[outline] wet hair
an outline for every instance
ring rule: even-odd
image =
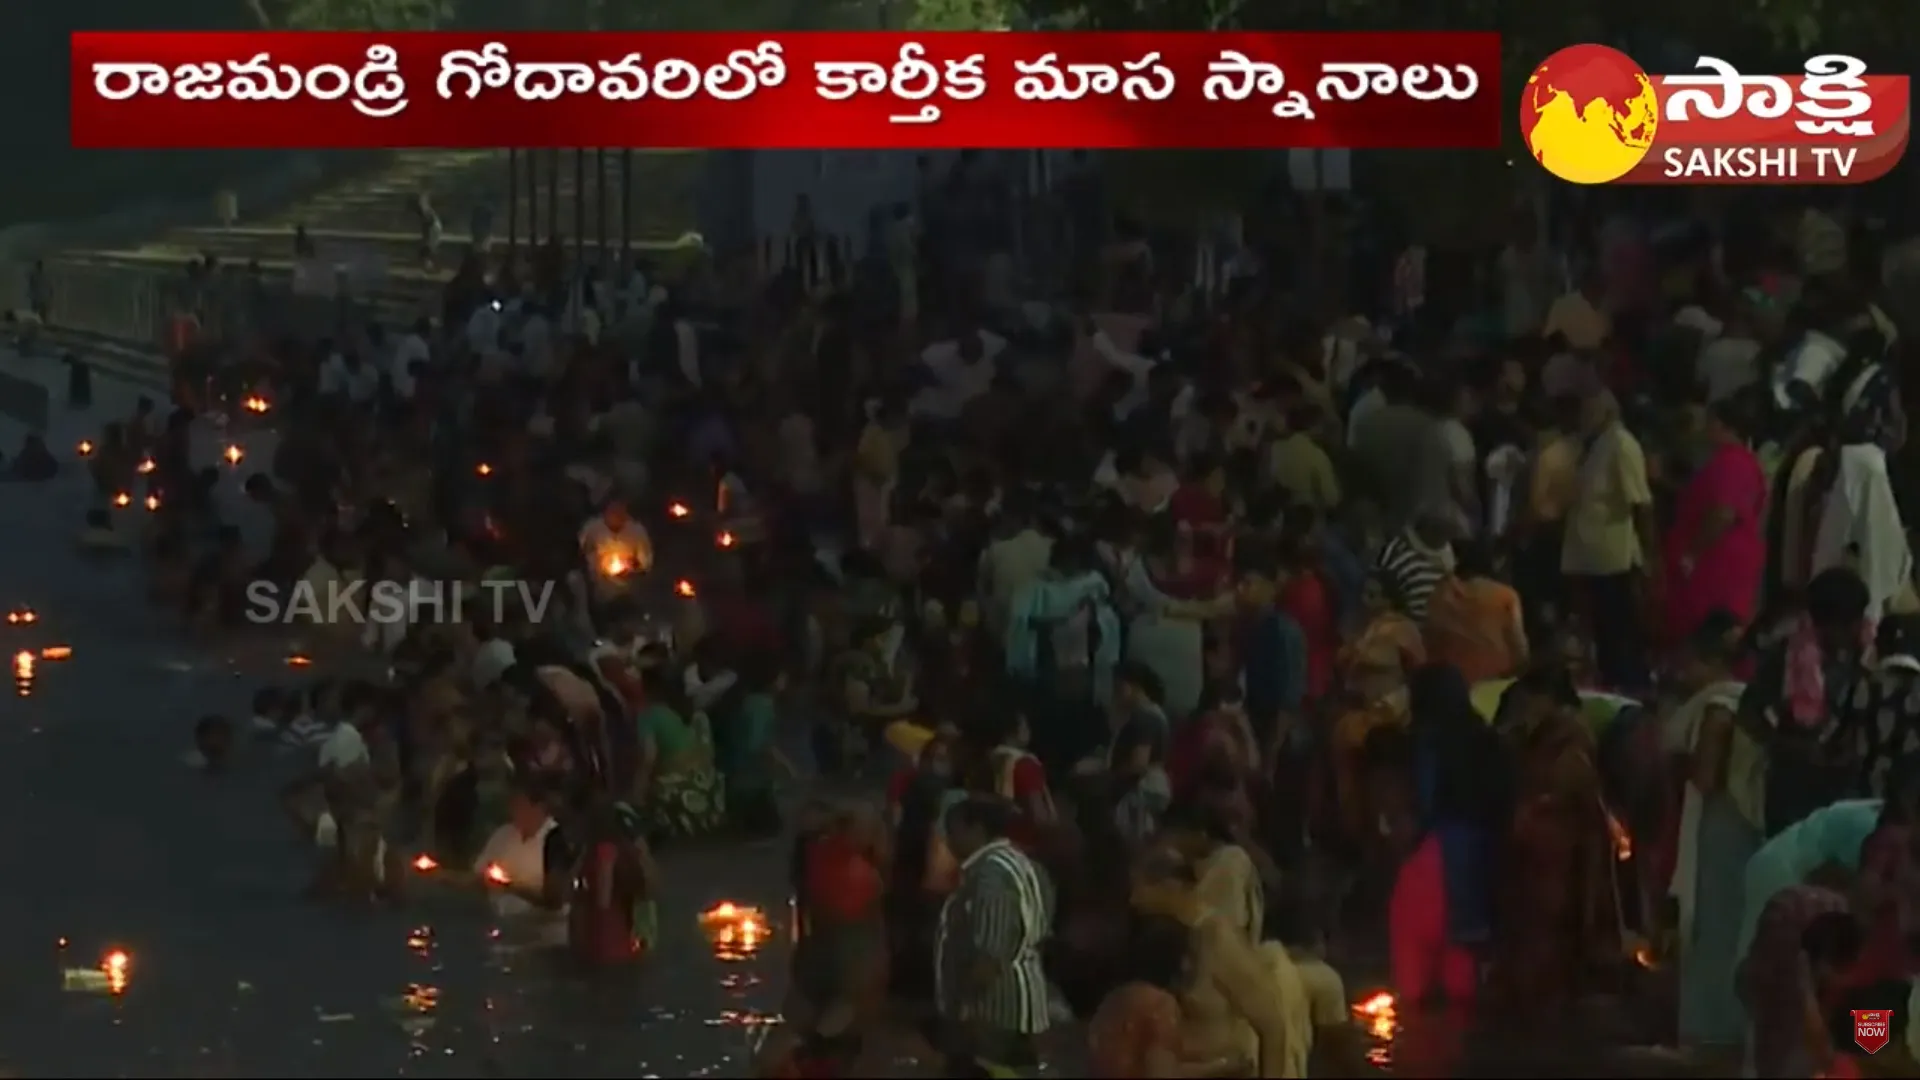
[[[1731,662],[1737,654],[1741,643],[1739,639],[1741,628],[1736,616],[1723,609],[1714,609],[1705,616],[1687,640],[1686,648],[1691,655],[1705,662],[1723,664]]]
[[[1815,625],[1822,627],[1839,627],[1856,623],[1863,619],[1871,601],[1869,590],[1858,573],[1846,567],[1832,567],[1814,576],[1806,587],[1806,608]]]
[[[947,810],[944,820],[947,830],[951,832],[970,827],[979,830],[990,839],[999,839],[1007,836],[1014,819],[1014,810],[1003,800],[992,796],[970,795]]]
[[[1125,961],[1126,977],[1166,991],[1179,991],[1189,971],[1192,948],[1192,931],[1184,922],[1167,915],[1135,911],[1130,916],[1131,923]]]

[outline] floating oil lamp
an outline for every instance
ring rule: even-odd
[[[93,455],[95,448],[95,444],[89,440],[81,440],[76,447],[76,451],[79,456],[84,458]]]
[[[144,475],[153,473],[157,467],[156,462],[150,457],[142,459],[136,466],[136,470],[139,474]]]
[[[113,505],[117,508],[125,508],[131,505],[132,501],[132,496],[128,493],[123,491],[115,494],[112,501]]]
[[[73,647],[62,645],[44,647],[40,653],[40,659],[51,661],[63,661],[71,658],[73,654]]]
[[[412,929],[408,932],[407,945],[411,951],[423,953],[431,949],[434,941],[434,932],[430,926],[420,926]]]
[[[432,855],[423,853],[417,856],[411,863],[413,870],[422,873],[429,873],[439,869],[440,865]]]
[[[37,622],[38,618],[36,610],[23,606],[14,609],[7,614],[6,620],[9,625],[31,625]]]
[[[107,979],[107,991],[111,994],[118,995],[124,993],[128,986],[130,971],[130,957],[125,951],[116,949],[107,953],[102,962],[101,968]]]
[[[1397,1000],[1391,992],[1379,991],[1362,998],[1350,1007],[1355,1024],[1376,1044],[1365,1053],[1367,1061],[1378,1068],[1391,1065],[1392,1056],[1391,1047],[1400,1030],[1397,1018]]]
[[[669,516],[675,519],[685,519],[691,516],[692,511],[688,505],[682,502],[676,501],[669,505],[668,510]]]
[[[505,869],[498,863],[488,863],[483,872],[483,877],[488,883],[505,886],[512,884],[512,879]]]
[[[759,908],[743,905],[739,905],[729,901],[718,904],[699,916],[700,925],[712,944],[717,956],[723,959],[743,959],[756,953],[769,937],[768,922]]]
[[[484,478],[492,475],[494,471],[493,467],[487,463],[483,462],[476,465],[475,469],[476,475]]]
[[[303,668],[312,666],[313,660],[309,657],[303,654],[296,653],[286,657],[285,662],[288,667],[295,668]]]
[[[238,466],[245,457],[245,451],[237,444],[228,444],[223,453],[223,459],[231,466]]]
[[[30,651],[21,651],[14,656],[13,665],[14,680],[17,697],[28,697],[32,695],[35,676],[36,662],[35,654]]]
[[[144,501],[145,509],[150,512],[157,512],[161,506],[161,500],[157,494],[149,494]]]
[[[716,538],[716,546],[723,549],[729,549],[734,547],[738,543],[736,535],[729,531],[721,531]]]
[[[683,598],[693,598],[697,596],[697,591],[693,583],[687,579],[681,579],[676,582],[674,587],[676,595]]]
[[[271,405],[265,398],[256,395],[243,398],[242,406],[246,411],[259,415],[264,414],[270,411]]]

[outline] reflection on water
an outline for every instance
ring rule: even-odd
[[[1369,1042],[1365,1055],[1366,1062],[1375,1068],[1390,1069],[1393,1062],[1393,1044],[1400,1031],[1396,999],[1390,992],[1379,991],[1368,995],[1352,1005],[1351,1009],[1355,1022],[1368,1036]]]
[[[701,914],[699,924],[711,943],[715,958],[725,962],[740,962],[754,957],[766,943],[769,937],[767,920],[760,908],[723,902]]]
[[[36,658],[34,652],[23,650],[15,654],[13,661],[14,683],[18,697],[29,697],[33,693],[36,671]]]

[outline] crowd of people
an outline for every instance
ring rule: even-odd
[[[1860,1065],[1853,1010],[1892,1009],[1894,1054],[1905,1054],[1913,900],[1920,899],[1920,628],[1899,498],[1901,340],[1878,300],[1878,256],[1834,209],[1761,210],[1674,236],[1578,221],[1549,240],[1520,212],[1499,255],[1459,269],[1415,245],[1363,296],[1303,286],[1283,239],[1249,232],[1198,286],[1185,252],[1122,219],[1079,227],[1073,304],[1025,302],[994,244],[992,163],[970,154],[898,209],[858,265],[800,273],[816,240],[803,206],[783,274],[736,273],[722,261],[583,269],[559,245],[464,263],[435,315],[407,328],[344,323],[331,339],[220,341],[209,379],[204,346],[170,416],[150,406],[103,433],[90,461],[101,497],[89,531],[111,536],[115,499],[149,495],[151,529],[137,539],[156,601],[208,636],[239,629],[250,584],[511,580],[553,585],[551,602],[446,621],[313,625],[313,652],[362,657],[365,676],[262,689],[252,726],[315,753],[283,799],[295,827],[321,850],[318,895],[393,898],[429,863],[597,967],[633,963],[684,914],[655,911],[661,848],[790,837],[799,928],[786,1021],[757,1064],[767,1075],[850,1075],[878,1032],[917,1029],[953,1075],[1017,1075],[1081,1032],[1094,1076],[1306,1076],[1388,1040],[1413,1072],[1446,1075],[1476,1029],[1547,1030],[1598,999],[1629,1003],[1637,1035],[1765,1076],[1840,1075]],[[210,495],[222,471],[191,456],[197,415],[276,430],[274,461],[244,482],[273,535],[253,551]],[[195,734],[211,769],[237,736],[210,720]]]

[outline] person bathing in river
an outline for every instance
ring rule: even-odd
[[[565,839],[548,807],[546,792],[526,783],[515,788],[508,803],[509,821],[494,831],[473,860],[472,869],[476,882],[487,891],[496,917],[527,921],[542,939],[564,937],[566,896],[565,880],[559,876],[574,863],[566,854]],[[554,912],[564,917],[556,922]]]
[[[639,815],[626,805],[598,795],[586,813],[577,857],[572,866],[567,910],[570,944],[577,959],[591,967],[614,967],[642,957],[652,948],[659,927],[655,895],[660,877],[644,838]]]

